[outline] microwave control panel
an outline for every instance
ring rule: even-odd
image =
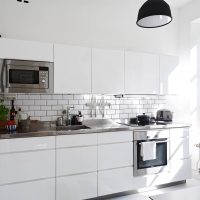
[[[49,74],[48,71],[41,71],[43,70],[39,71],[39,82],[40,88],[48,88],[48,84],[49,86],[48,81],[49,81],[48,78]]]

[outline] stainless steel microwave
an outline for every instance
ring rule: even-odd
[[[54,64],[51,62],[30,61],[20,60],[4,59],[0,59],[0,83],[1,93],[53,93],[53,85],[54,87],[53,78]]]

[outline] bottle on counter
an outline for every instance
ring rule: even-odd
[[[14,121],[15,119],[16,111],[14,105],[14,100],[11,100],[11,104],[10,115],[10,121]]]
[[[81,112],[82,111],[78,111],[78,117],[77,115],[78,124],[81,125],[82,125],[83,120],[83,116]]]

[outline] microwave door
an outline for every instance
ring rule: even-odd
[[[23,66],[17,66],[7,65],[7,87],[10,88],[19,88],[23,87],[24,88],[31,88],[35,89],[39,88],[39,67]]]

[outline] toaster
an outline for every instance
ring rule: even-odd
[[[173,114],[170,110],[164,109],[160,109],[162,110],[158,110],[156,115],[156,119],[157,121],[172,122],[173,118]]]

